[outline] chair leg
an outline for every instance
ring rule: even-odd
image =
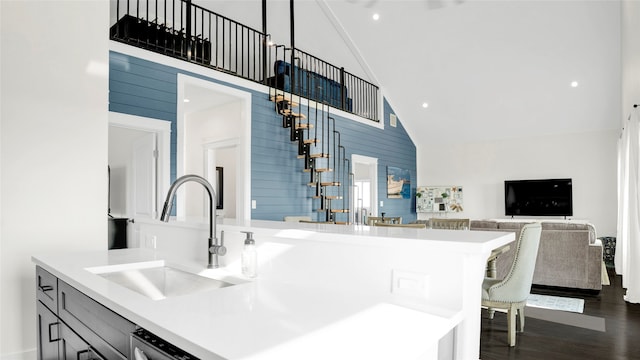
[[[509,344],[511,347],[515,346],[516,340],[516,335],[515,331],[516,323],[516,317],[517,309],[515,306],[511,305],[508,310],[508,334]]]
[[[492,309],[494,308],[488,308],[489,318],[489,319],[493,320],[494,318],[495,312],[496,311]]]
[[[520,332],[524,332],[525,319],[524,310],[524,306],[520,308],[519,307],[518,311],[520,323]]]

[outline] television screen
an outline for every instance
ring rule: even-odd
[[[546,179],[544,180],[505,180],[505,215],[510,216],[526,215],[531,216],[573,216],[572,201],[572,179]]]

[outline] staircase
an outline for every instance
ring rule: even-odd
[[[299,112],[298,96],[272,89],[270,98],[275,104],[275,111],[282,116],[282,127],[289,130],[289,138],[297,148],[297,157],[304,161],[301,171],[309,174],[308,186],[314,188],[313,196],[315,211],[319,214],[317,221],[325,223],[349,224],[350,191],[353,177],[349,161],[346,157],[346,150],[341,141],[340,132],[335,130],[335,119],[330,116],[330,106],[323,102],[317,102],[314,110],[309,104],[306,115]]]

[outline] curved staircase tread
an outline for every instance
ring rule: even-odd
[[[341,186],[340,183],[341,182],[321,182],[320,185],[323,186]],[[314,184],[315,186],[315,183]]]
[[[314,127],[313,124],[301,123],[295,125],[296,130],[303,129],[313,128]]]
[[[307,118],[306,115],[299,113],[294,112],[290,109],[284,109],[279,111],[280,114],[285,116],[294,118],[305,119]]]
[[[313,153],[315,154],[310,154],[310,157],[313,158],[329,158],[330,156],[330,154],[326,153]]]
[[[304,139],[303,143],[304,142],[306,144],[312,144],[320,142],[320,140],[318,139]]]
[[[270,97],[270,101],[274,101],[278,103],[281,102],[283,102],[290,105],[291,106],[296,107],[300,105],[298,103],[291,100],[282,95],[275,95],[277,96],[272,96]]]

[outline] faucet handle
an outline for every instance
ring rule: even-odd
[[[209,248],[209,252],[212,254],[217,254],[215,255],[223,256],[226,254],[227,250],[225,246],[224,245],[224,231],[221,231],[220,244],[216,244],[217,242],[215,238],[211,240],[213,240],[214,245]]]
[[[214,245],[208,250],[213,254],[217,254],[215,255],[223,256],[226,254],[227,250],[225,246],[221,245]]]

